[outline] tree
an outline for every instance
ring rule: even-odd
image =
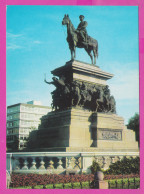
[[[137,113],[135,113],[135,115],[129,119],[128,123],[127,128],[130,129],[134,130],[136,134],[136,142],[137,140],[139,144],[139,114]]]
[[[19,142],[20,144],[19,138],[15,135],[14,134],[13,139],[14,141],[12,145],[12,150],[14,151],[18,151],[19,149]]]

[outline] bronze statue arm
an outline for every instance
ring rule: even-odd
[[[53,82],[47,82],[46,79],[46,74],[44,74],[44,82],[48,84],[53,84],[55,82],[51,81]]]
[[[44,81],[44,82],[48,84],[53,84],[53,82],[47,82],[45,78]]]

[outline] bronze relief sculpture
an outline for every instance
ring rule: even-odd
[[[116,113],[116,103],[114,98],[110,93],[110,91],[108,85],[104,86],[99,86],[95,84],[88,83],[80,81],[72,81],[71,83],[67,83],[63,78],[58,79],[54,77],[52,82],[47,82],[46,79],[44,81],[49,84],[53,84],[56,88],[51,94],[52,94],[52,98],[53,100],[52,105],[52,109],[57,110],[64,110],[71,107],[80,107],[91,111],[98,112],[112,113]]]

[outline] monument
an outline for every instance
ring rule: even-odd
[[[110,90],[106,82],[109,79],[113,77],[113,75],[109,73],[102,71],[99,67],[75,60],[71,60],[63,66],[56,69],[52,71],[52,74],[60,78],[53,77],[53,81],[47,83],[56,85],[56,89],[52,92],[52,96],[53,100],[52,105],[53,111],[42,117],[41,124],[37,133],[38,140],[39,144],[37,144],[39,150],[52,151],[81,152],[96,152],[104,150],[117,152],[118,151],[125,151],[129,150],[134,151],[138,151],[138,144],[135,140],[135,134],[132,130],[128,130],[124,124],[124,119],[116,114],[116,102],[114,98],[110,93]]]
[[[62,24],[67,26],[67,40],[71,53],[71,60],[65,63],[65,65],[55,69],[51,72],[54,76],[52,81],[48,82],[46,79],[44,81],[48,84],[52,84],[56,87],[52,94],[52,109],[54,110],[41,118],[41,124],[37,132],[36,143],[32,149],[37,151],[48,152],[63,152],[67,153],[74,152],[78,152],[87,153],[89,156],[90,162],[85,162],[90,164],[93,156],[97,157],[97,161],[101,164],[102,167],[107,168],[110,164],[110,160],[117,161],[122,156],[127,156],[131,157],[139,154],[138,144],[135,140],[135,132],[131,130],[128,130],[124,123],[124,119],[116,114],[116,102],[114,96],[112,96],[108,85],[107,84],[107,80],[111,79],[114,75],[100,69],[100,67],[96,66],[96,56],[98,56],[98,42],[89,36],[88,35],[86,30],[87,22],[83,21],[84,16],[80,16],[81,21],[77,29],[75,29],[68,15],[65,15],[63,19]],[[84,48],[91,58],[92,65],[81,61],[75,60],[75,47]],[[104,153],[107,153],[108,159],[103,159]],[[92,57],[91,51],[93,51],[93,55]],[[104,164],[108,166],[104,167]]]

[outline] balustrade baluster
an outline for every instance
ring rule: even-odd
[[[50,159],[49,165],[47,169],[54,169],[54,162],[51,160]]]
[[[28,170],[28,164],[27,159],[24,159],[24,167],[23,165],[22,170]]]
[[[31,165],[30,170],[35,170],[36,168],[36,163],[35,159],[33,159],[32,163],[32,167]]]
[[[125,157],[123,156],[119,156],[118,159],[119,157],[119,161],[120,161]]]
[[[111,164],[115,163],[115,157],[111,157]]]
[[[68,159],[68,163],[67,161],[68,166],[67,169],[72,169],[71,162],[71,157],[66,158]]]
[[[63,169],[62,163],[63,165],[61,158],[59,158],[58,166],[57,169]]]
[[[45,163],[43,160],[43,158],[41,158],[40,165],[39,169],[42,170],[46,169],[45,168],[45,165],[44,167]]]

